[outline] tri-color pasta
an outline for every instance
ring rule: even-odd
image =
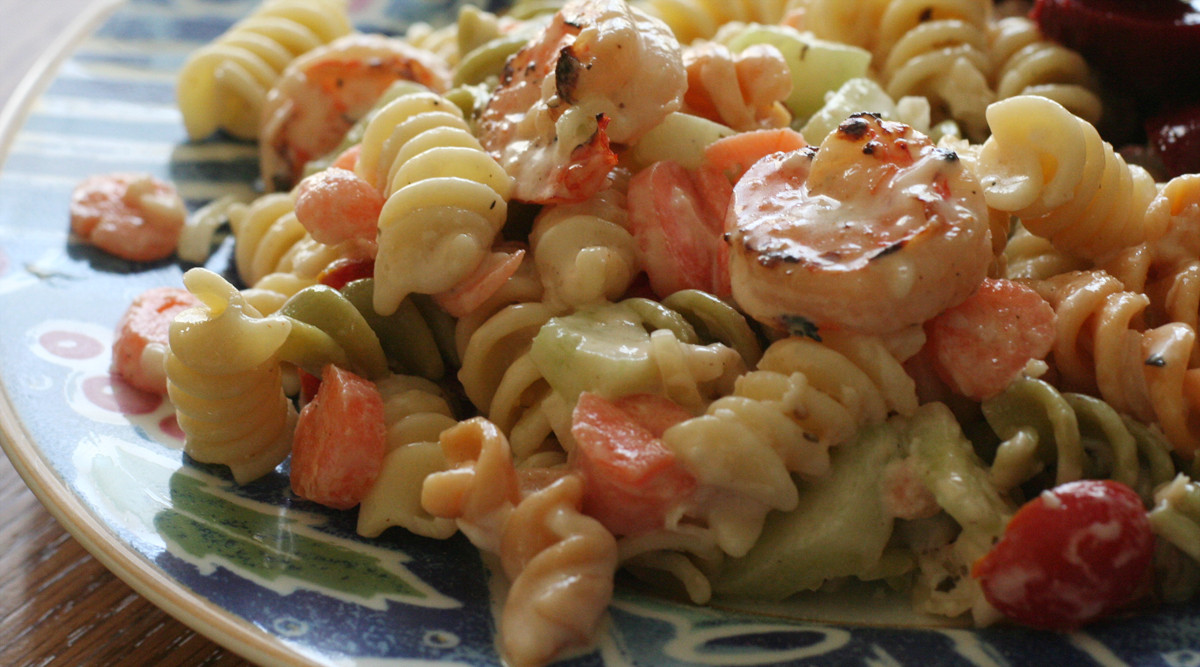
[[[1100,134],[1109,99],[1080,55],[1044,39],[1030,20],[1000,16],[990,0],[745,0],[534,0],[517,2],[510,16],[464,7],[455,26],[414,26],[401,37],[354,34],[301,59],[283,86],[272,82],[300,54],[352,31],[334,0],[273,0],[189,63],[182,80],[218,79],[180,101],[195,140],[219,127],[244,139],[258,137],[257,107],[275,85],[269,119],[317,118],[337,105],[302,77],[326,66],[353,78],[392,56],[414,71],[361,82],[352,113],[316,128],[336,136],[310,155],[265,135],[264,188],[298,186],[231,207],[237,287],[205,268],[186,273],[185,284],[204,303],[173,322],[165,376],[191,458],[228,466],[238,484],[271,474],[292,448],[297,423],[350,417],[330,410],[314,380],[332,365],[349,374],[383,411],[375,422],[387,440],[359,481],[358,533],[369,538],[394,529],[441,540],[458,533],[499,559],[511,586],[499,623],[504,658],[515,665],[539,665],[592,640],[611,598],[616,569],[681,590],[698,605],[726,595],[776,600],[863,579],[906,591],[919,611],[990,625],[1007,613],[974,567],[987,557],[1030,501],[1078,480],[1098,479],[1136,491],[1156,540],[1157,598],[1174,602],[1200,590],[1200,428],[1200,236],[1200,176],[1156,182],[1154,169],[1129,162]],[[282,38],[285,7],[296,17],[325,16],[332,29],[279,51],[260,42]],[[368,230],[329,234],[365,210]],[[316,200],[321,217],[296,216],[297,204]]]

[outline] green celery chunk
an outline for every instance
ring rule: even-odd
[[[900,426],[887,422],[863,427],[855,440],[831,449],[831,474],[800,485],[800,502],[794,511],[769,513],[760,538],[745,556],[727,561],[713,581],[714,591],[732,596],[779,600],[802,591],[814,590],[830,579],[851,576],[875,577],[892,532],[893,519],[885,510],[881,495],[882,476],[888,462],[900,455]]]
[[[650,335],[642,317],[628,305],[621,303],[588,308],[564,316],[551,318],[533,339],[529,354],[535,365],[556,392],[572,404],[584,390],[608,396],[617,396],[655,391],[660,385],[659,370],[651,355]]]

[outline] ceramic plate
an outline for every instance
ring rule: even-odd
[[[249,145],[215,142],[188,144],[173,99],[174,74],[190,51],[218,35],[256,4],[240,0],[137,0],[121,5],[90,32],[69,44],[60,65],[46,72],[41,87],[8,105],[0,146],[8,150],[0,180],[0,418],[7,453],[30,486],[80,541],[120,577],[182,621],[250,659],[268,664],[409,665],[430,661],[477,665],[497,663],[494,577],[466,540],[430,541],[394,529],[375,541],[355,536],[353,513],[329,511],[294,499],[282,472],[240,489],[222,470],[185,463],[172,410],[162,400],[130,389],[108,373],[113,326],[132,298],[147,287],[181,284],[179,263],[130,264],[75,243],[68,235],[67,204],[72,185],[92,173],[144,170],[176,182],[192,209],[222,194],[252,195],[257,167],[256,151]],[[1200,607],[1193,605],[1098,625],[1085,633],[1063,636],[1012,629],[927,628],[871,612],[874,602],[855,601],[837,608],[783,607],[753,611],[683,605],[621,586],[597,646],[566,664],[737,665],[1080,664],[1200,665]],[[456,4],[445,0],[351,0],[353,16],[362,29],[396,31],[413,21],[453,18]],[[229,267],[229,240],[207,263],[217,271]]]

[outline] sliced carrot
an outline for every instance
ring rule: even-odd
[[[141,390],[165,395],[167,391],[165,372],[162,367],[162,359],[168,346],[169,327],[175,316],[182,311],[200,304],[200,300],[185,289],[176,287],[158,287],[147,290],[135,298],[119,322],[113,347],[112,369],[129,384]]]
[[[615,535],[628,535],[663,527],[667,512],[690,495],[696,486],[696,481],[658,437],[670,426],[692,416],[685,409],[662,397],[647,395],[628,396],[615,403],[595,394],[587,392],[581,394],[572,416],[572,432],[577,447],[571,452],[571,463],[585,479],[584,512],[598,520]]]
[[[757,130],[742,132],[719,139],[708,146],[705,151],[705,163],[726,176],[735,183],[748,168],[764,156],[777,152],[789,152],[803,148],[809,144],[800,133],[789,128]]]
[[[726,180],[710,170],[691,171],[672,161],[660,161],[638,172],[631,180],[628,190],[629,227],[645,260],[645,270],[652,289],[661,298],[683,289],[697,289],[723,296],[729,279],[721,274],[724,218],[733,189]]]
[[[376,236],[378,218],[385,202],[380,192],[352,170],[331,167],[304,178],[295,188],[295,217],[318,242],[334,245],[353,238],[373,243]]]
[[[433,299],[441,308],[454,317],[461,317],[474,311],[496,292],[515,274],[524,258],[525,250],[515,245],[498,247],[492,251],[474,271],[462,280],[450,290],[433,295]]]
[[[1029,286],[1006,279],[985,279],[978,289],[964,302],[943,312],[925,324],[927,347],[934,368],[938,375],[953,391],[973,399],[980,400],[999,393],[1019,374],[1029,361],[1043,359],[1049,352],[1055,338],[1055,314],[1051,306]]]
[[[331,364],[325,367],[317,394],[301,411],[293,442],[290,478],[291,488],[297,496],[336,509],[349,509],[359,504],[374,484],[381,470],[386,448],[386,428],[382,397],[373,383]]]

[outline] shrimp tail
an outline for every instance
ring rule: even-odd
[[[577,145],[571,152],[570,163],[563,176],[562,188],[555,188],[556,193],[550,194],[546,201],[550,203],[572,203],[586,199],[606,186],[609,172],[617,165],[618,157],[612,149],[606,128],[611,119],[605,114],[598,114],[596,118],[597,128],[584,143]],[[559,192],[566,194],[555,194]]]

